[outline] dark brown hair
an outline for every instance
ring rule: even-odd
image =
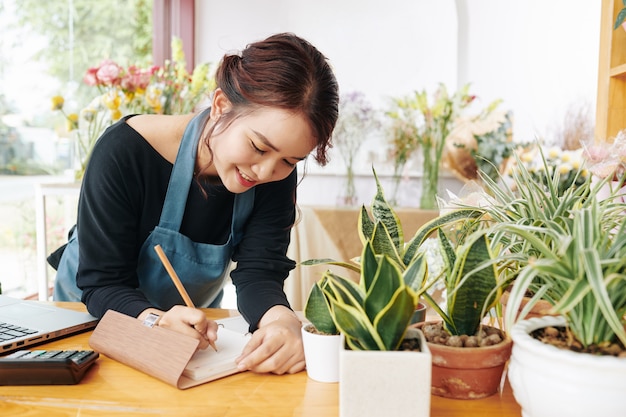
[[[328,162],[327,152],[331,145],[330,139],[338,117],[339,94],[337,81],[326,57],[307,41],[291,33],[281,33],[269,37],[264,40],[249,44],[240,54],[225,55],[216,71],[216,83],[233,105],[233,110],[222,116],[219,123],[226,126],[237,117],[259,106],[274,107],[300,113],[307,119],[317,141],[315,159],[322,166]]]

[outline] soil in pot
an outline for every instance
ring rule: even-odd
[[[577,340],[573,336],[566,327],[558,327],[548,326],[531,332],[531,336],[544,343],[551,344],[559,348],[584,353],[599,355],[615,356],[617,357],[626,358],[626,350],[623,345],[616,343],[596,344],[590,345],[586,348]]]

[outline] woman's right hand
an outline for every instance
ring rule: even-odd
[[[199,349],[205,349],[217,340],[217,332],[218,326],[216,322],[207,319],[203,311],[181,305],[177,305],[165,312],[155,309],[146,309],[137,317],[142,321],[150,312],[161,316],[156,325],[199,339]]]

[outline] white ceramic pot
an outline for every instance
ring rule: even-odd
[[[432,357],[422,331],[414,329],[419,335],[422,351],[356,351],[346,350],[342,342],[340,353],[340,372],[339,395],[340,417],[370,417],[395,416],[428,417],[430,413]]]
[[[339,379],[339,355],[341,340],[340,335],[324,335],[312,333],[306,328],[313,325],[307,324],[303,324],[302,329],[303,346],[305,356],[307,375],[312,379],[319,382],[336,383]]]
[[[545,316],[519,321],[513,327],[509,335],[514,340],[508,374],[515,398],[522,408],[522,417],[553,417],[558,416],[579,417],[597,416],[616,417],[625,415],[624,400],[626,396],[626,359],[609,356],[598,356],[565,350],[540,342],[529,335],[534,330],[548,326],[564,326],[566,320],[562,317]]]

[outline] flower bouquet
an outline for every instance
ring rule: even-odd
[[[394,99],[391,108],[387,113],[392,122],[390,132],[392,147],[392,156],[394,163],[394,177],[396,181],[396,190],[399,177],[404,166],[414,151],[421,147],[423,155],[423,162],[422,194],[420,200],[420,207],[424,209],[435,209],[438,186],[439,172],[445,147],[446,139],[453,128],[457,119],[466,107],[470,105],[476,96],[469,95],[469,84],[464,86],[450,96],[445,85],[440,84],[433,97],[433,101],[429,104],[426,90],[415,92],[412,96]]]
[[[88,68],[82,82],[90,86],[96,87],[99,93],[79,114],[67,113],[63,110],[64,100],[60,95],[52,98],[52,109],[62,112],[68,124],[68,130],[73,132],[76,142],[76,156],[78,163],[76,179],[82,178],[90,153],[96,141],[108,126],[120,119],[123,115],[134,114],[182,114],[192,112],[203,100],[208,99],[209,94],[214,88],[214,81],[209,72],[210,67],[208,63],[198,64],[190,74],[187,70],[182,41],[174,36],[172,43],[172,60],[167,60],[163,67],[153,66],[144,68],[134,65],[123,67],[110,60],[104,60],[99,66]]]

